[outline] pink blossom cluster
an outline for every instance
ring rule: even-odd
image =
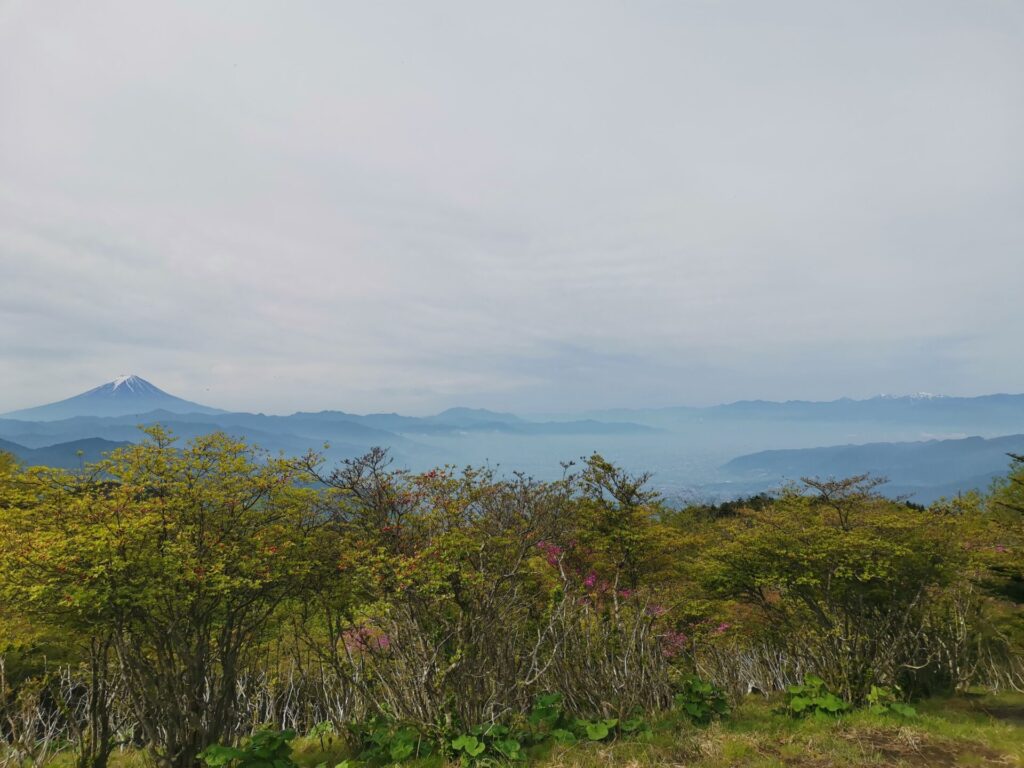
[[[547,563],[553,567],[557,566],[560,558],[565,549],[551,542],[545,541],[539,541],[536,546],[543,554]]]
[[[613,588],[612,583],[605,579],[601,579],[596,571],[590,570],[584,574],[583,570],[577,566],[571,564],[569,569],[579,579],[584,589],[602,596],[611,595]],[[542,540],[537,542],[536,546],[548,564],[553,567],[558,567],[563,564],[564,557],[568,551],[580,554],[574,547],[572,543],[564,547],[550,541]],[[635,589],[620,589],[616,592],[620,599],[628,599],[636,595]]]
[[[661,637],[661,648],[663,656],[668,659],[675,658],[685,650],[689,643],[689,639],[687,635],[681,632],[675,631],[669,631]]]
[[[601,595],[605,595],[611,592],[612,588],[612,584],[604,579],[600,579],[595,571],[590,571],[584,578],[582,583],[585,588]],[[619,596],[622,596],[621,591]]]
[[[342,631],[342,640],[349,651],[360,651],[364,652],[387,651],[392,644],[388,635],[374,628],[365,626],[360,626]]]

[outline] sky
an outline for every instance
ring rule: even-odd
[[[747,398],[816,399],[923,391],[964,395],[1024,390],[1024,4],[1018,0],[742,1],[345,2],[0,0],[0,412],[66,397],[125,373],[136,373],[178,396],[225,408],[272,412],[329,408],[422,414],[459,404],[524,412],[715,403]]]

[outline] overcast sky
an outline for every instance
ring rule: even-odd
[[[0,411],[56,400],[131,371],[180,396],[222,407],[274,412],[327,408],[425,413],[456,404],[523,410],[712,403],[744,398],[819,399],[925,390],[957,395],[1024,389],[1024,4],[1018,0],[563,2],[187,2],[0,0]]]

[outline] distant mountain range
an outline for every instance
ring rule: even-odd
[[[36,449],[32,449],[0,438],[0,451],[13,454],[26,466],[46,466],[58,468],[77,468],[87,463],[97,462],[112,450],[132,444],[128,442],[117,442],[96,438],[85,439],[56,444]]]
[[[988,439],[976,437],[903,443],[880,443],[783,450],[768,450],[738,457],[726,463],[722,468],[738,482],[775,485],[805,477],[846,477],[866,473],[889,478],[889,493],[911,494],[919,500],[931,500],[939,496],[972,489],[986,490],[994,478],[1005,474],[1010,460],[1008,454],[1024,454],[1024,433]]]
[[[179,398],[165,392],[149,382],[135,375],[123,375],[100,386],[64,400],[3,415],[8,418],[26,420],[51,421],[82,416],[119,416],[132,414],[139,415],[159,410],[175,413],[223,413],[223,411]]]
[[[648,434],[658,431],[648,426],[619,421],[603,423],[590,419],[567,421],[530,421],[509,413],[459,407],[426,417],[411,417],[393,413],[360,415],[339,411],[299,412],[286,416],[230,412],[175,397],[136,375],[122,377],[65,400],[6,414],[0,418],[0,437],[19,447],[11,452],[41,464],[40,455],[24,453],[53,446],[55,455],[61,451],[56,447],[95,437],[116,444],[142,440],[141,426],[161,424],[183,440],[221,430],[272,451],[295,455],[330,444],[331,457],[351,457],[376,446],[388,447],[399,459],[417,465],[469,460],[475,461],[474,448],[464,452],[423,444],[422,439],[448,438],[450,447],[459,448],[459,439],[468,435],[523,438],[609,436]]]
[[[707,407],[675,407],[652,409],[619,409],[587,412],[588,417],[604,421],[624,420],[663,428],[675,425],[711,421],[727,422],[748,421],[768,422],[875,423],[917,425],[931,428],[966,432],[995,430],[1001,434],[1016,431],[1024,432],[1024,394],[995,394],[972,397],[951,397],[919,393],[905,396],[882,395],[862,400],[845,398],[829,401],[784,401],[748,400]]]
[[[1008,451],[1024,452],[1024,394],[1000,394],[977,397],[879,396],[865,400],[805,401],[745,401],[703,408],[623,409],[530,417],[498,411],[457,407],[423,418],[392,413],[356,414],[340,411],[300,412],[282,416],[226,411],[175,397],[137,376],[123,376],[72,398],[0,416],[0,449],[14,452],[25,462],[69,467],[97,458],[105,450],[142,439],[139,426],[161,424],[183,440],[220,430],[273,451],[295,456],[311,449],[323,451],[330,461],[352,457],[378,445],[390,449],[398,465],[417,470],[444,464],[487,464],[525,471],[537,477],[559,476],[562,462],[597,452],[633,471],[653,471],[655,485],[673,498],[721,498],[765,490],[804,475],[848,475],[867,471],[891,477],[891,493],[913,493],[918,500],[972,487],[986,487],[992,477],[1006,472]]]

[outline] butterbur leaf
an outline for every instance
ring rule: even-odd
[[[557,706],[536,706],[530,713],[528,720],[533,725],[545,724],[550,726],[557,722],[560,717],[561,713]]]
[[[645,724],[643,718],[633,718],[622,721],[619,726],[621,731],[625,733],[632,733],[643,728]]]
[[[819,706],[828,712],[837,713],[847,708],[847,703],[834,694],[828,694],[820,699],[821,703]]]
[[[411,756],[414,750],[414,746],[413,743],[405,741],[397,741],[391,745],[389,752],[391,759],[397,762],[405,759]]]
[[[557,742],[561,744],[570,745],[575,744],[577,740],[575,734],[568,730],[564,729],[555,729],[551,731],[552,738]]]
[[[403,728],[395,733],[394,739],[400,741],[404,741],[412,743],[416,742],[419,736],[418,732],[412,728]]]
[[[462,734],[451,741],[452,748],[456,750],[464,750],[469,744],[474,744],[478,741],[476,737],[469,734]]]
[[[598,721],[593,723],[587,723],[585,728],[588,738],[592,741],[600,741],[607,737],[609,733],[609,728],[602,722]]]
[[[494,745],[496,750],[507,757],[513,758],[519,755],[521,747],[520,743],[516,740],[512,739],[503,739],[495,742]]]

